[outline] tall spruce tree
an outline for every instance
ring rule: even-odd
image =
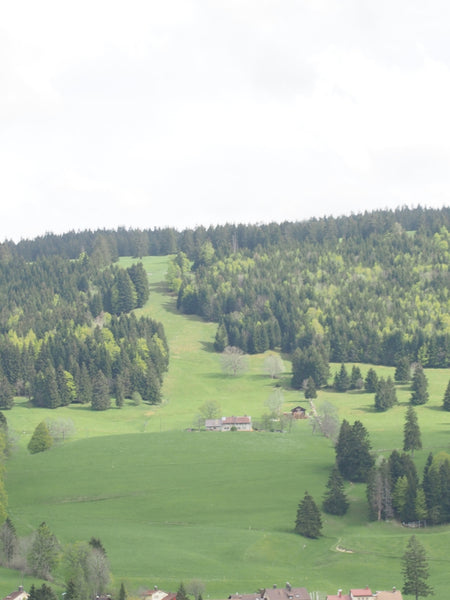
[[[411,375],[411,365],[410,360],[407,356],[403,356],[405,357],[400,358],[397,364],[395,371],[394,378],[397,383],[406,383],[410,381]]]
[[[317,392],[315,383],[313,378],[309,377],[306,382],[304,393],[305,399],[313,399],[317,398]]]
[[[362,377],[361,371],[359,366],[353,364],[350,377],[350,389],[362,389],[362,388],[364,384]]]
[[[450,379],[449,381],[444,395],[443,402],[443,409],[446,411],[450,411]]]
[[[338,372],[336,372],[333,383],[335,390],[339,392],[343,392],[347,391],[350,387],[350,378],[347,371],[345,364],[341,364],[341,366]]]
[[[416,413],[414,407],[410,405],[407,410],[404,426],[404,434],[403,449],[405,452],[410,451],[412,456],[414,455],[414,451],[422,448],[421,436]]]
[[[368,433],[363,424],[357,420],[351,427],[347,420],[343,420],[335,448],[336,456],[336,464],[342,476],[346,479],[356,482],[362,482],[366,481],[374,464],[374,459],[370,452],[371,446]]]
[[[404,582],[402,590],[404,594],[415,596],[416,600],[420,597],[425,597],[434,593],[432,588],[427,582],[429,574],[428,562],[424,548],[414,534],[409,540],[404,554],[402,559],[403,565],[403,570]]]
[[[428,386],[428,382],[422,366],[419,362],[414,370],[414,374],[412,380],[412,392],[410,400],[411,404],[416,406],[425,404],[429,398],[429,394],[427,390]]]
[[[364,381],[364,387],[367,392],[371,393],[375,393],[377,388],[378,377],[376,371],[371,367],[368,371],[366,377]]]
[[[326,485],[326,490],[322,505],[323,511],[329,514],[341,516],[345,514],[350,506],[344,490],[344,481],[336,465],[334,465]]]
[[[92,405],[91,403],[92,410],[100,411],[109,409],[111,405],[111,401],[108,381],[106,377],[101,370],[99,370],[94,380],[92,400]]]
[[[295,532],[305,537],[314,539],[321,536],[322,522],[320,512],[312,496],[306,491],[303,498],[299,504],[295,524]]]
[[[34,431],[32,436],[28,444],[28,449],[31,454],[42,452],[50,448],[53,444],[53,439],[49,431],[47,424],[43,421],[38,424]]]

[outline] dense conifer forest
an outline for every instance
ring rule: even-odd
[[[75,260],[42,251],[30,262],[17,251],[2,252],[0,266],[0,408],[11,408],[14,395],[28,395],[35,406],[54,408],[72,403],[91,403],[92,409],[101,410],[109,408],[111,394],[115,397],[117,406],[121,407],[125,398],[137,391],[149,403],[159,403],[163,375],[168,365],[168,348],[162,325],[148,318],[137,319],[131,311],[145,304],[149,294],[147,276],[140,262],[125,270],[109,263],[111,256],[101,258],[94,253],[90,258],[84,251]]]
[[[143,305],[148,297],[148,281],[141,263],[124,270],[115,265],[119,256],[174,254],[167,277],[170,288],[178,295],[178,309],[217,322],[216,351],[232,345],[252,354],[276,348],[293,355],[293,387],[302,387],[306,356],[315,363],[317,386],[326,383],[328,361],[396,365],[402,360],[416,361],[426,367],[450,367],[450,320],[449,277],[450,209],[426,209],[418,207],[293,223],[258,225],[227,225],[183,231],[168,229],[69,232],[63,235],[48,234],[34,240],[6,241],[0,245],[0,408],[9,408],[14,394],[27,394],[35,405],[55,407],[73,402],[89,402],[98,409],[107,408],[104,378],[118,405],[136,390],[147,402],[158,403],[163,374],[168,365],[168,349],[162,325],[147,318],[136,319],[132,310]]]

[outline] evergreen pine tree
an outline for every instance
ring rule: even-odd
[[[298,506],[296,522],[295,523],[295,532],[305,537],[316,539],[321,535],[322,523],[321,516],[316,504],[308,492],[305,492],[304,497]]]
[[[422,366],[419,362],[414,370],[414,374],[412,380],[412,392],[410,402],[413,405],[421,405],[426,403],[429,399],[429,395],[427,390],[428,386],[428,382]]]
[[[416,413],[412,405],[410,405],[407,410],[404,426],[404,436],[403,449],[405,452],[411,450],[411,454],[414,455],[414,450],[418,450],[422,448],[421,436]]]
[[[345,364],[342,363],[339,371],[335,374],[333,386],[337,392],[343,392],[347,391],[350,387],[350,378],[347,371]]]
[[[77,382],[77,401],[83,404],[87,404],[92,402],[93,390],[92,382],[89,373],[88,369],[84,361],[79,372],[79,378]]]
[[[313,399],[317,398],[317,392],[316,388],[315,383],[312,377],[309,377],[307,380],[304,392],[305,399]]]
[[[176,600],[188,600],[188,597],[183,582],[181,582],[177,591],[176,596]]]
[[[324,496],[322,507],[325,513],[342,516],[346,513],[349,507],[349,503],[344,490],[344,481],[336,465],[333,468],[326,485],[327,489]]]
[[[376,371],[372,368],[370,368],[367,373],[364,383],[365,390],[370,393],[376,393],[378,378]]]
[[[0,377],[0,409],[11,409],[14,403],[14,397],[13,388],[6,377],[2,374]]]
[[[363,387],[364,383],[362,377],[361,371],[359,366],[353,364],[350,379],[350,389],[360,389]]]
[[[343,420],[335,448],[336,456],[336,464],[342,476],[346,479],[357,482],[362,482],[366,481],[374,464],[374,460],[370,452],[371,448],[368,432],[360,421],[355,421],[352,427],[346,420]]]
[[[101,370],[99,370],[94,380],[92,402],[91,406],[93,411],[94,410],[100,411],[110,409],[111,401],[108,381],[107,379]]]
[[[4,559],[4,565],[9,566],[16,552],[18,544],[18,540],[16,532],[14,525],[8,516],[0,529],[0,544],[1,542],[2,555]]]
[[[450,411],[450,379],[449,381],[444,395],[443,402],[443,409],[446,411]]]
[[[228,345],[228,337],[226,328],[224,323],[220,323],[217,329],[214,342],[214,350],[219,353],[224,351],[224,350]]]
[[[46,423],[43,421],[37,425],[31,438],[28,444],[28,449],[31,454],[39,453],[48,449],[53,445],[53,439],[51,436]]]
[[[122,581],[119,592],[119,600],[126,600],[127,596],[127,595],[124,584]]]
[[[389,377],[385,380],[382,376],[378,381],[376,388],[375,399],[374,397],[375,408],[378,412],[382,412],[387,410],[397,403],[397,399],[395,387],[393,382],[391,378]]]
[[[429,575],[428,565],[425,550],[414,534],[409,540],[407,547],[402,559],[403,565],[402,571],[404,576],[404,582],[402,590],[403,594],[415,596],[416,600],[420,597],[425,597],[434,593],[432,588],[427,582]]]
[[[405,383],[410,381],[411,375],[411,370],[410,359],[404,355],[398,362],[396,367],[394,376],[395,382],[400,383]]]
[[[415,509],[416,519],[419,521],[425,521],[428,516],[428,512],[425,495],[423,488],[419,487],[416,492]]]

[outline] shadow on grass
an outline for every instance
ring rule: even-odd
[[[206,352],[211,353],[216,353],[214,348],[214,344],[213,342],[209,342],[201,341],[201,349]],[[218,354],[217,354],[218,356],[220,355]]]
[[[442,406],[429,406],[425,405],[424,407],[429,410],[442,412],[443,413],[445,414],[446,413],[450,416],[450,412],[444,410]],[[409,404],[408,402],[407,404]]]
[[[149,290],[162,295],[166,295],[170,296],[171,294],[173,298],[177,297],[173,293],[173,296],[172,294],[167,286],[162,282],[157,282],[155,283],[151,283],[149,286]]]
[[[165,311],[172,314],[176,314],[180,315],[183,314],[179,312],[176,306],[176,304],[177,303],[168,301],[169,302],[166,302],[162,303],[162,306]]]

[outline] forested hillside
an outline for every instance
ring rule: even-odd
[[[178,296],[178,309],[218,323],[216,350],[232,345],[252,354],[275,348],[294,355],[306,351],[329,360],[394,365],[403,357],[427,367],[450,367],[450,320],[449,277],[450,209],[433,210],[418,207],[293,223],[261,225],[229,225],[181,231],[171,229],[70,232],[59,236],[53,234],[16,243],[7,241],[0,245],[0,346],[1,364],[0,407],[8,408],[14,394],[28,394],[36,405],[57,406],[73,402],[92,402],[98,408],[108,407],[107,391],[117,398],[119,407],[124,397],[137,390],[147,402],[159,402],[162,377],[168,363],[168,349],[162,325],[147,318],[137,321],[130,311],[146,302],[149,284],[141,264],[122,269],[114,265],[118,257],[174,253],[168,276],[169,285]]]
[[[328,219],[320,223],[311,222],[301,239],[282,235],[283,227],[270,229],[274,239],[254,248],[242,247],[237,243],[227,252],[207,241],[193,257],[193,267],[189,268],[182,254],[175,259],[172,270],[172,286],[178,289],[178,307],[185,312],[198,314],[219,323],[216,347],[237,346],[250,353],[256,353],[280,346],[283,351],[291,353],[298,348],[313,348],[334,362],[350,361],[394,365],[404,356],[427,367],[446,367],[450,365],[449,231],[447,227],[449,211],[443,209],[439,218],[423,213],[423,219],[416,222],[405,218],[410,212],[382,213],[341,220]]]
[[[28,395],[35,406],[54,408],[74,402],[91,404],[93,409],[102,410],[109,408],[111,395],[115,396],[117,405],[121,406],[125,397],[130,397],[133,392],[139,392],[144,400],[154,404],[159,401],[162,378],[168,364],[168,349],[162,325],[148,318],[136,319],[131,310],[144,305],[149,296],[147,276],[141,264],[134,265],[127,269],[108,264],[95,253],[90,258],[84,251],[75,259],[68,259],[51,253],[47,255],[43,252],[32,261],[27,261],[19,252],[3,251],[0,263],[0,408],[11,408],[14,395]]]

